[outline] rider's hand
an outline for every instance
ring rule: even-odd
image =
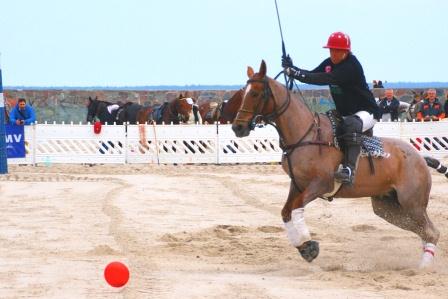
[[[290,56],[288,55],[286,56],[282,56],[282,67],[286,69],[286,68],[290,68],[293,67],[293,62]]]
[[[285,70],[286,75],[290,77],[295,77],[295,78],[299,77],[299,76],[301,72],[302,71],[298,68],[294,67],[287,67]]]

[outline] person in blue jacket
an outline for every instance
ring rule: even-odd
[[[33,108],[31,106],[26,104],[26,100],[24,98],[20,98],[18,101],[17,105],[11,110],[9,116],[10,120],[10,124],[21,125],[28,125],[33,124],[36,120],[35,112]]]

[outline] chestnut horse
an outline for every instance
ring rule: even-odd
[[[188,102],[190,98],[185,98],[181,96],[169,102],[165,102],[165,103],[154,109],[153,118],[156,123],[159,124],[165,123],[166,124],[172,124],[170,123],[177,124],[184,123],[188,122],[192,108],[192,103]]]
[[[350,198],[371,197],[374,213],[394,225],[417,234],[423,241],[424,251],[419,267],[426,267],[432,264],[435,247],[439,238],[439,232],[430,220],[426,211],[431,187],[431,175],[427,166],[441,168],[446,172],[446,168],[436,160],[425,161],[411,145],[400,140],[389,138],[381,138],[385,152],[390,153],[389,158],[373,158],[375,172],[372,176],[367,157],[361,157],[359,163],[354,185],[343,185],[335,194],[331,194],[335,187],[334,173],[341,162],[343,153],[335,147],[332,125],[328,117],[312,113],[302,100],[295,94],[290,93],[284,85],[266,76],[266,63],[262,61],[259,72],[255,74],[252,68],[248,67],[248,80],[240,109],[233,123],[232,128],[237,137],[248,136],[255,120],[260,117],[277,128],[280,138],[280,144],[284,151],[282,162],[283,169],[291,178],[289,194],[281,213],[290,243],[297,248],[304,259],[310,262],[319,255],[319,244],[312,239],[304,220],[304,206],[319,197],[327,197]]]

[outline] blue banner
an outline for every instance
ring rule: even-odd
[[[24,126],[13,125],[5,125],[5,130],[7,158],[25,158],[26,154],[25,145],[25,141]]]

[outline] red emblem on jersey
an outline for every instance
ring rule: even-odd
[[[325,71],[326,73],[330,73],[332,71],[332,67],[329,65],[325,67]]]

